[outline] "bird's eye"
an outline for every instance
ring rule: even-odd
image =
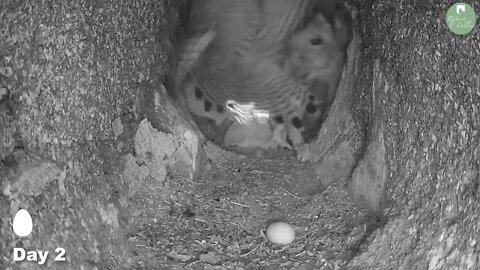
[[[323,41],[320,37],[317,37],[310,39],[310,44],[314,46],[320,45],[324,42]]]

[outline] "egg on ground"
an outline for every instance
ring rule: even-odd
[[[293,242],[295,238],[295,232],[293,227],[289,224],[285,222],[274,222],[269,225],[266,231],[266,236],[268,240],[272,243],[276,244],[287,245]]]

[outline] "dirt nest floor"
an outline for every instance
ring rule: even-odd
[[[168,177],[164,183],[172,193],[162,196],[166,190],[153,180],[147,182],[139,191],[133,200],[133,204],[143,211],[133,222],[139,226],[128,234],[128,242],[133,248],[134,260],[148,269],[161,265],[172,267],[164,269],[202,269],[208,265],[207,269],[249,269],[254,265],[268,269],[333,269],[346,263],[357,253],[364,241],[378,225],[377,219],[367,211],[357,208],[345,188],[345,183],[337,183],[329,187],[317,196],[308,196],[300,197],[289,192],[296,181],[315,175],[307,165],[299,163],[290,153],[283,153],[280,157],[255,159],[238,156],[220,164],[210,160],[206,171],[196,183],[184,178]],[[261,234],[269,222],[278,220],[287,221],[295,227],[296,239],[293,244],[286,246],[271,245]]]

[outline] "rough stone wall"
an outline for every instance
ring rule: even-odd
[[[374,68],[372,74],[367,67],[360,77],[373,79],[365,84],[377,99],[374,108],[381,108],[372,114],[372,126],[378,126],[383,136],[388,172],[385,197],[387,203],[386,216],[389,222],[370,237],[371,243],[349,264],[370,269],[476,269],[480,268],[479,243],[480,177],[479,173],[480,83],[480,28],[466,36],[456,36],[448,30],[445,21],[446,12],[452,3],[448,1],[405,1],[396,2],[376,1],[361,1],[360,19],[365,48],[366,64]],[[480,11],[479,1],[466,1],[472,4],[478,15]]]
[[[134,191],[134,180],[150,172],[144,168],[123,172],[125,162],[121,156],[134,153],[133,137],[137,125],[144,115],[156,113],[153,108],[139,103],[146,96],[152,98],[159,89],[166,67],[165,62],[170,49],[169,36],[176,24],[176,1],[8,1],[2,1],[0,15],[0,81],[2,89],[0,97],[0,171],[2,190],[0,197],[0,269],[10,269],[13,247],[22,247],[28,250],[50,251],[48,269],[108,269],[123,264],[126,245],[122,233],[129,225],[128,199]],[[9,221],[20,207],[27,209],[33,217],[34,227],[32,235],[21,239],[13,234]],[[56,247],[65,248],[67,263],[53,262]],[[14,268],[38,269],[38,263],[16,263]],[[162,130],[168,129],[168,125],[157,120],[155,126]],[[133,161],[127,158],[126,165]]]

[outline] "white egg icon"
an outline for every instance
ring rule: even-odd
[[[25,237],[29,235],[32,231],[33,227],[33,222],[30,214],[24,209],[20,209],[16,214],[13,220],[13,225],[12,223],[13,230],[16,235],[20,237]]]
[[[267,239],[272,243],[276,244],[287,245],[293,242],[295,238],[295,234],[294,229],[291,225],[285,222],[275,222],[271,224],[267,227],[266,233]]]

